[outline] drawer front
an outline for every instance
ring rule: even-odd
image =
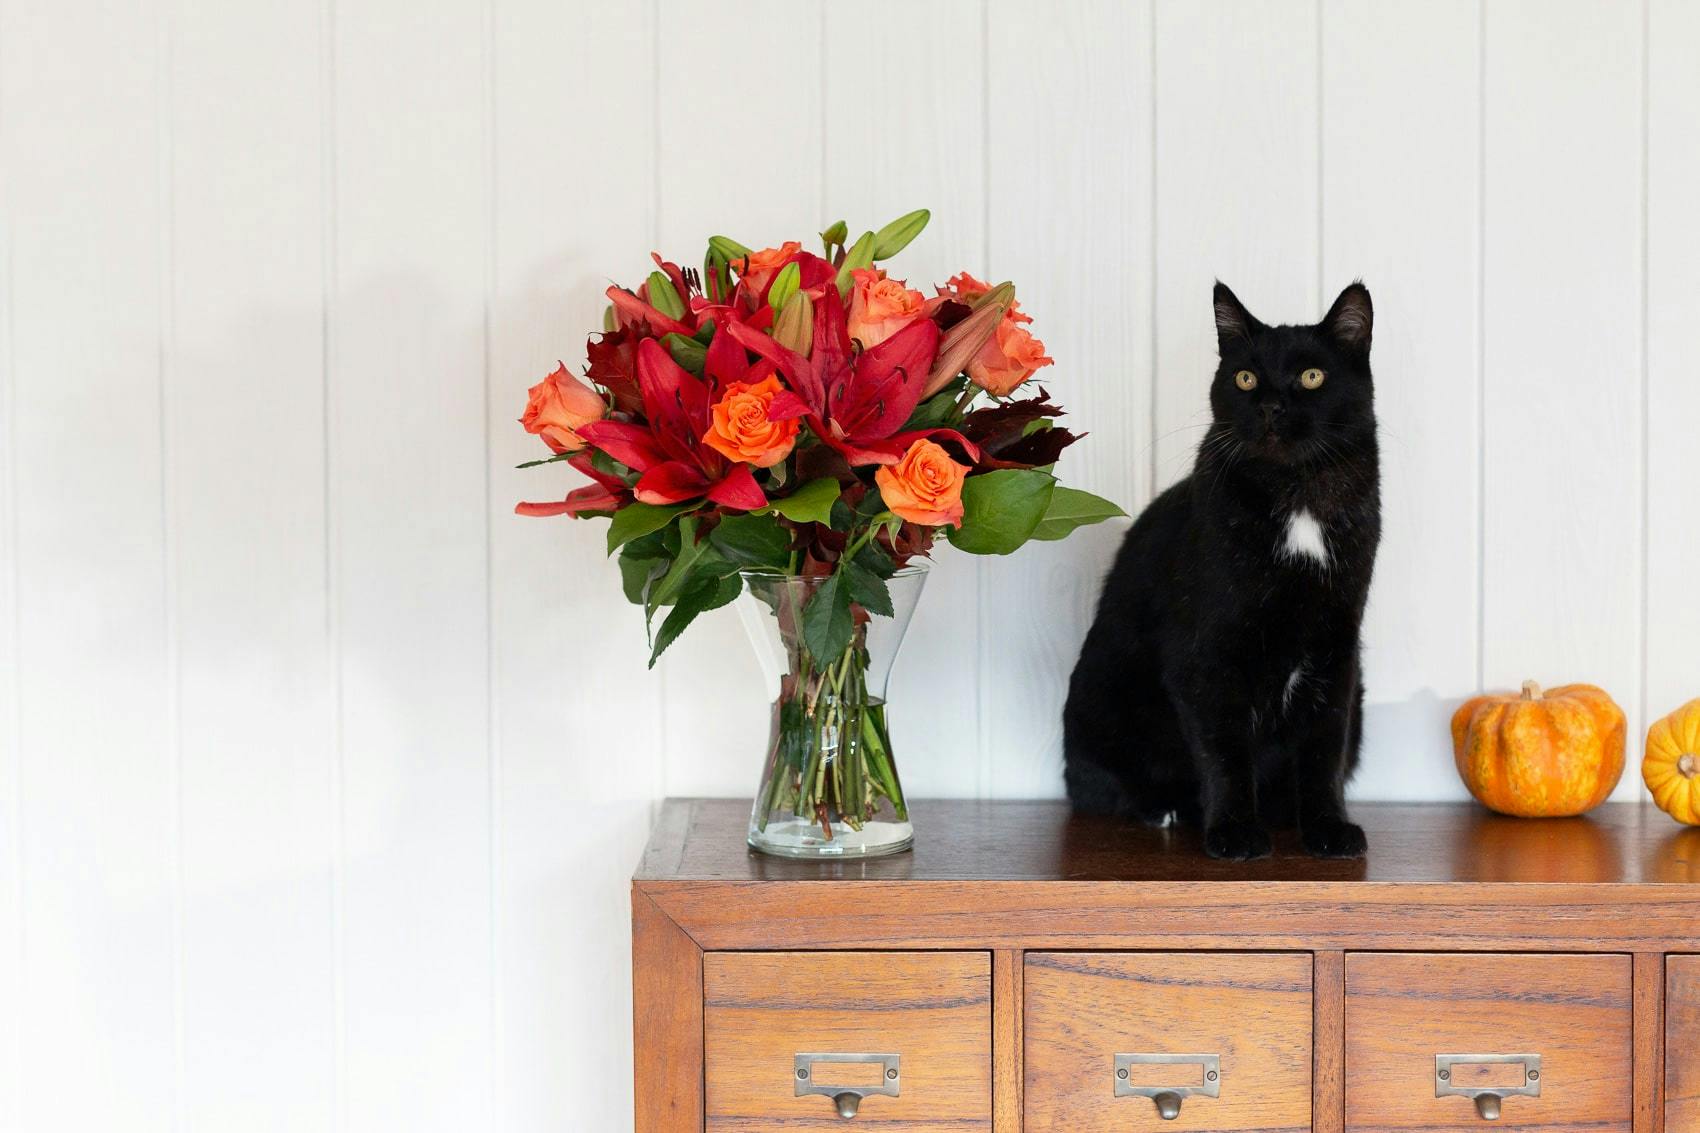
[[[1353,954],[1345,957],[1346,1130],[1477,1130],[1488,1120],[1537,1130],[1629,1133],[1632,1117],[1632,959],[1621,955]]]
[[[1700,1133],[1700,955],[1671,955],[1666,958],[1665,1042],[1665,1133]]]
[[[960,1133],[991,1128],[991,982],[989,953],[709,953],[704,956],[705,1127],[708,1132],[770,1133],[775,1129],[901,1128],[906,1133]],[[853,1111],[855,1126],[846,1126],[840,1107]]]
[[[1138,1130],[1309,1130],[1311,1126],[1312,959],[1308,955],[1237,953],[1029,953],[1024,970],[1024,1133],[1126,1133]]]

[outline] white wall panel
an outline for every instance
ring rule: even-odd
[[[15,672],[19,828],[5,839],[20,852],[22,925],[3,926],[22,948],[21,994],[5,1024],[19,1035],[17,1128],[169,1130],[179,1115],[177,781],[160,411],[168,210],[163,192],[165,19],[158,4],[6,4],[0,41],[0,97],[10,241],[5,301],[9,309],[10,461],[14,476]]]
[[[1322,304],[1359,276],[1370,289],[1377,309],[1372,356],[1381,429],[1383,539],[1365,632],[1366,751],[1353,792],[1367,798],[1466,797],[1454,774],[1447,718],[1456,702],[1477,688],[1479,333],[1480,10],[1475,0],[1449,0],[1420,6],[1391,6],[1369,0],[1330,0],[1322,7]],[[1438,618],[1448,622],[1452,632],[1434,632]]]
[[[986,215],[988,154],[985,144],[985,8],[974,0],[948,0],[920,5],[896,0],[879,0],[854,7],[828,6],[825,27],[825,207],[820,211],[828,220],[847,219],[853,238],[920,206],[932,209],[932,220],[919,238],[886,266],[892,275],[927,293],[962,269],[983,278],[987,262]],[[989,767],[980,722],[982,689],[973,662],[979,654],[980,563],[940,542],[924,592],[893,674],[889,695],[898,764],[905,792],[912,797],[972,797],[988,788]]]
[[[1033,330],[1057,363],[1036,375],[1068,413],[1061,424],[1092,434],[1064,452],[1058,471],[1064,484],[1101,494],[1135,515],[1150,494],[1153,240],[1153,10],[1150,2],[1115,5],[1080,2],[1040,7],[994,0],[988,25],[988,147],[994,172],[987,182],[990,280],[1013,279]],[[1122,521],[1083,530],[1064,543],[1036,543],[1011,556],[983,561],[978,665],[986,794],[1001,797],[1049,796],[1061,793],[1061,715],[1069,674],[1094,612],[1103,577],[1128,524]],[[1027,72],[1047,76],[1042,84],[1016,81]]]
[[[465,1130],[489,1123],[493,1100],[488,623],[487,532],[490,472],[485,416],[486,304],[490,254],[488,10],[480,0],[418,5],[398,1],[337,6],[334,30],[335,271],[329,359],[333,604],[339,671],[343,1117],[349,1129]]]
[[[1647,337],[1646,469],[1648,478],[1645,709],[1650,723],[1700,694],[1700,603],[1695,600],[1695,578],[1700,575],[1700,484],[1695,477],[1694,421],[1700,420],[1700,380],[1696,379],[1693,333],[1700,306],[1700,227],[1693,210],[1700,173],[1700,76],[1693,62],[1700,45],[1700,5],[1672,0],[1652,0],[1649,16],[1647,283]],[[1632,732],[1631,751],[1637,751],[1641,735]]]
[[[184,1122],[191,1127],[292,1130],[330,1127],[335,1067],[329,787],[334,750],[327,620],[323,389],[322,22],[316,8],[278,0],[235,7],[178,6],[172,15],[169,139],[171,314],[165,357],[166,477],[176,604],[184,905],[181,942]]]
[[[1631,736],[1641,736],[1642,458],[1642,13],[1639,5],[1577,0],[1514,2],[1489,4],[1486,15],[1484,389],[1483,660],[1487,685],[1513,688],[1528,677],[1548,684],[1585,680],[1611,691],[1629,714]],[[1621,784],[1618,797],[1633,798],[1643,789],[1632,773]]]
[[[513,516],[516,500],[558,499],[584,479],[562,465],[515,471],[514,464],[546,455],[545,445],[516,425],[528,388],[561,361],[581,372],[587,328],[599,327],[607,282],[642,270],[653,239],[653,150],[648,144],[653,98],[653,23],[648,5],[562,5],[551,0],[506,0],[495,7],[495,261],[490,373],[491,531],[496,747],[497,890],[496,949],[498,1111],[494,1126],[509,1133],[630,1127],[629,876],[647,834],[652,800],[662,795],[662,674],[647,672],[641,613],[620,599],[618,571],[604,555],[604,524]],[[619,141],[628,127],[646,144]]]

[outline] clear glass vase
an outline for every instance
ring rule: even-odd
[[[887,725],[886,692],[889,675],[926,579],[926,565],[918,563],[899,570],[887,582],[893,612],[888,616],[868,613],[860,606],[851,607],[854,627],[848,648],[837,656],[813,657],[803,633],[803,608],[825,580],[746,572],[738,610],[763,669],[773,701],[770,737],[749,826],[748,844],[768,854],[805,858],[871,857],[899,852],[912,846],[913,832]]]

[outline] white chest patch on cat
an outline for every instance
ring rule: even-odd
[[[1308,557],[1325,568],[1329,565],[1329,554],[1322,526],[1308,510],[1301,509],[1291,514],[1288,518],[1283,545],[1278,550],[1288,558]]]

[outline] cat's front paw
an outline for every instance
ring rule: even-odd
[[[1367,850],[1367,841],[1363,829],[1359,826],[1343,819],[1327,819],[1304,823],[1301,832],[1301,843],[1306,852],[1312,856],[1322,858],[1356,858],[1364,856]]]
[[[1213,824],[1207,830],[1205,836],[1205,850],[1211,858],[1241,861],[1267,857],[1271,852],[1271,841],[1269,833],[1262,827],[1253,822],[1230,820]]]

